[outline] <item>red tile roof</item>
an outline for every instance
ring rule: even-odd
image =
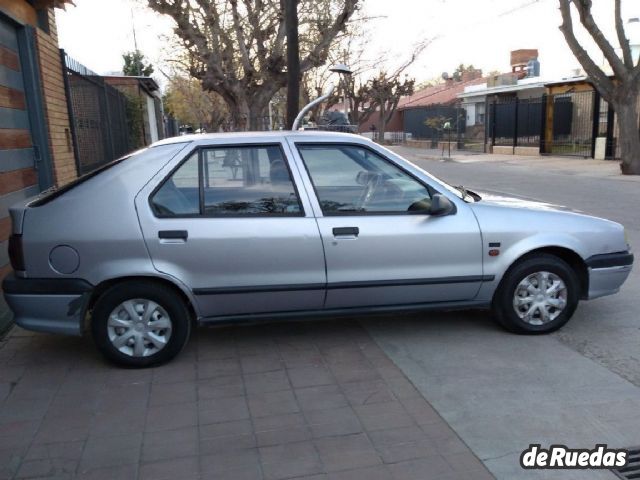
[[[401,99],[398,105],[398,110],[435,105],[449,105],[456,102],[459,94],[463,93],[465,87],[486,83],[486,78],[479,78],[463,82],[454,82],[450,84],[443,84],[425,88],[408,97]]]

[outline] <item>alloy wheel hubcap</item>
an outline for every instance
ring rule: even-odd
[[[111,313],[108,320],[107,331],[110,342],[119,352],[132,357],[144,357],[152,355],[165,348],[171,336],[172,330],[172,322],[166,311],[159,304],[147,299],[130,299],[119,304]]]
[[[566,307],[567,303],[567,287],[563,280],[557,275],[553,273],[545,271],[540,271],[527,276],[519,283],[515,290],[513,300],[513,308],[520,319],[529,324],[534,325],[542,325],[550,322],[556,319]]]

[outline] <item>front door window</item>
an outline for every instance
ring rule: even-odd
[[[431,195],[427,187],[401,169],[369,149],[354,145],[299,145],[298,148],[313,184],[324,215],[399,214],[428,211]]]

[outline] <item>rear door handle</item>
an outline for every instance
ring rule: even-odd
[[[188,236],[188,231],[184,230],[164,230],[158,232],[158,238],[165,240],[187,240]]]
[[[357,237],[359,234],[359,228],[357,227],[336,227],[332,230],[334,237]]]

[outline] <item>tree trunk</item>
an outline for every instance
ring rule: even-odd
[[[231,131],[261,131],[266,130],[267,119],[268,115],[265,113],[267,105],[250,98],[244,98],[236,104],[228,104],[231,120]]]
[[[269,123],[271,119],[269,117],[269,103],[279,89],[279,85],[273,81],[273,85],[264,85],[254,94],[249,99],[250,118],[249,125],[249,130],[254,131],[262,131],[271,130],[272,126]]]
[[[229,109],[230,115],[230,131],[246,131],[248,127],[249,123],[249,107],[247,101],[244,99],[235,103],[227,103]]]
[[[262,85],[250,91],[247,87],[242,87],[232,92],[225,92],[225,95],[221,95],[228,108],[230,117],[229,128],[230,131],[259,131],[268,130],[268,107],[269,103],[275,94],[282,86],[283,82],[278,82],[274,80],[267,85]]]
[[[253,103],[249,106],[249,120],[248,131],[262,131],[267,130],[266,125],[268,122],[268,115],[265,114],[265,106]]]
[[[384,144],[386,127],[386,118],[385,103],[383,100],[380,104],[380,108],[379,113],[380,114],[378,132],[378,139],[379,143]]]
[[[621,160],[621,170],[623,174],[632,175],[640,175],[640,131],[638,105],[639,99],[639,94],[631,95],[622,102],[614,106],[618,123],[619,132],[618,137],[618,142]]]

